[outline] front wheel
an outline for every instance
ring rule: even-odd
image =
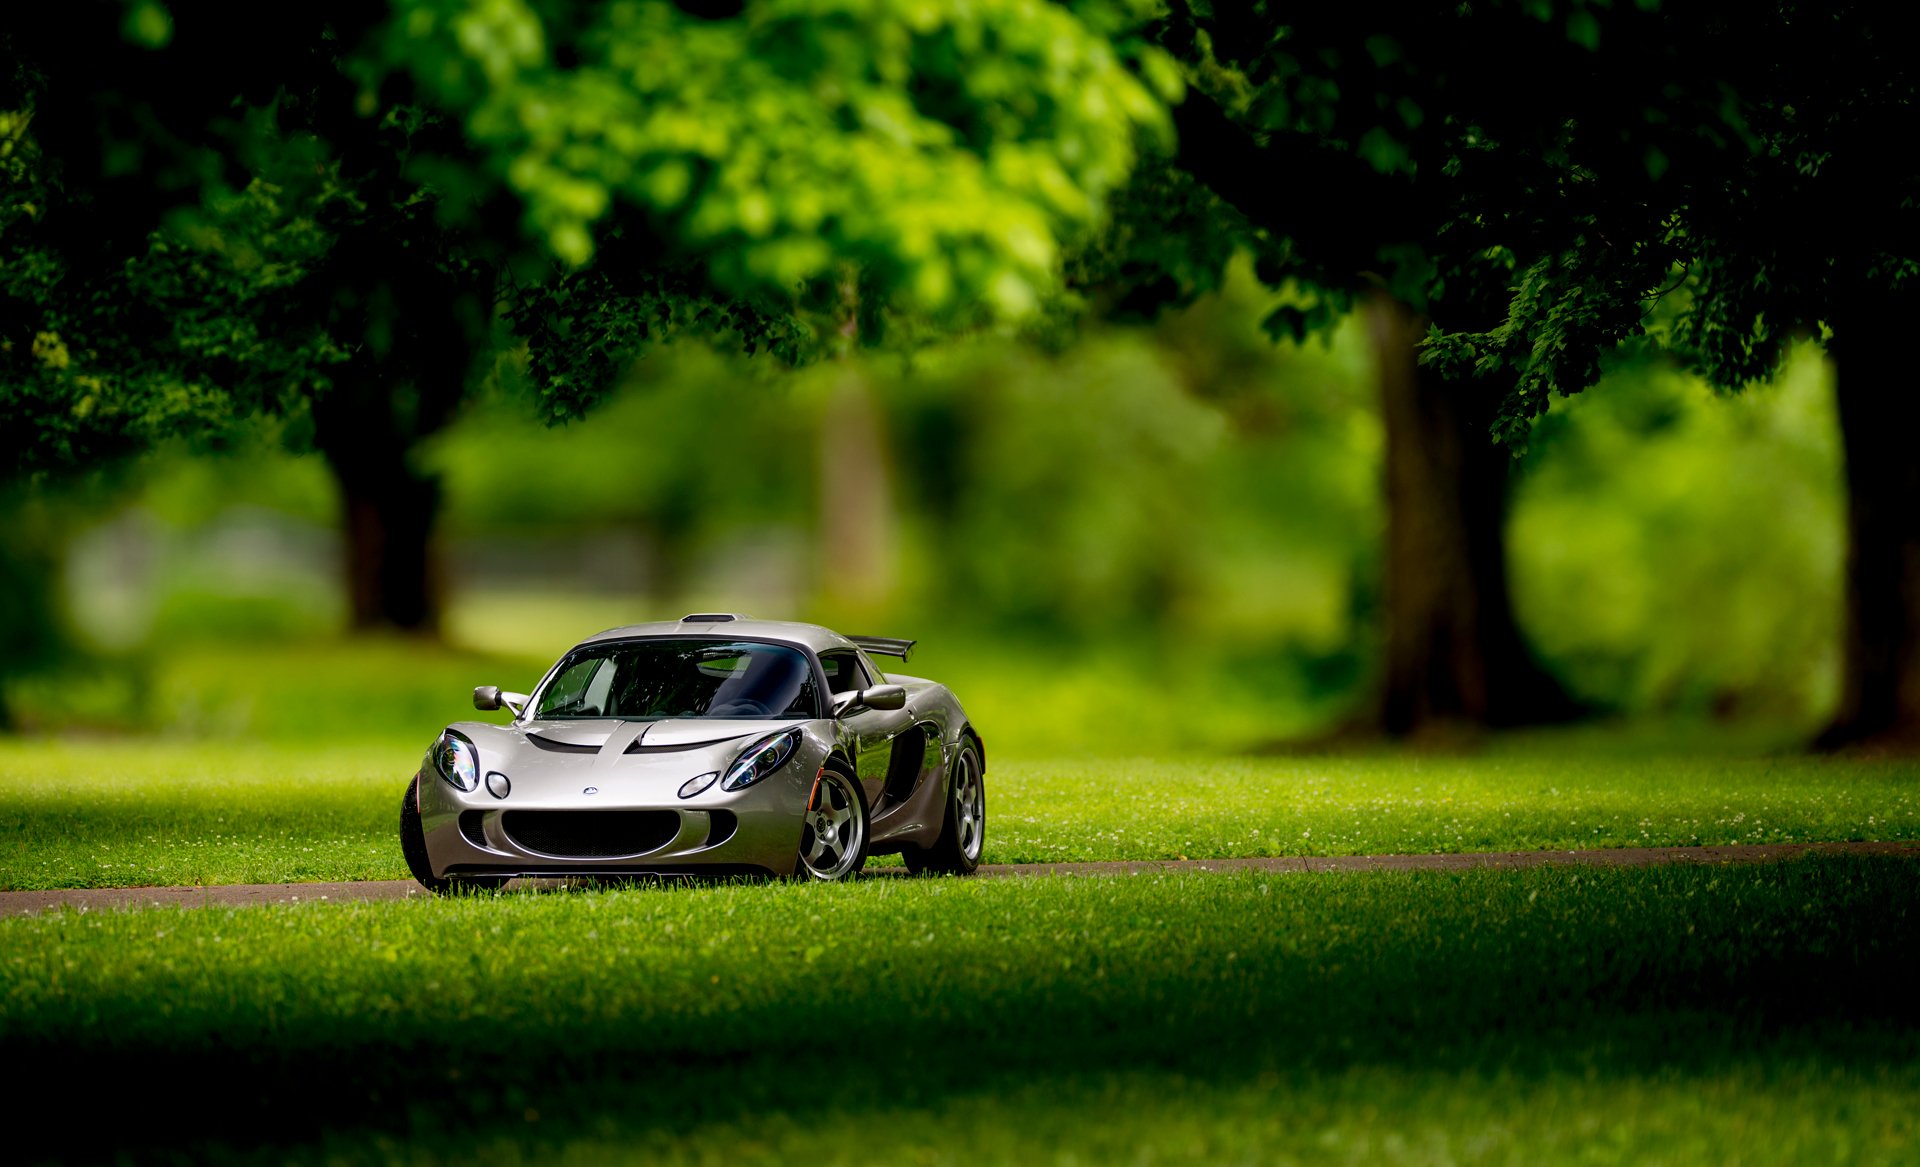
[[[903,854],[906,865],[913,873],[970,874],[976,870],[982,853],[985,827],[984,772],[978,749],[970,739],[964,739],[953,764],[941,835],[930,848],[907,848]]]
[[[859,782],[837,762],[830,761],[820,770],[805,810],[796,876],[817,881],[840,881],[850,879],[865,865],[869,830],[869,814]]]
[[[507,877],[489,876],[469,876],[452,879],[436,877],[432,872],[424,841],[424,833],[418,809],[418,794],[419,776],[415,775],[403,798],[400,820],[400,838],[404,858],[410,873],[422,887],[438,895],[449,895],[464,890],[497,890],[505,885]]]
[[[419,775],[416,775],[404,794],[400,817],[400,838],[403,855],[410,873],[425,889],[443,895],[448,889],[448,881],[434,875],[427,854],[418,806]]]

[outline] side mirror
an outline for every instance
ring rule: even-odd
[[[905,707],[907,696],[905,688],[897,684],[880,684],[864,690],[861,694],[862,703],[868,708],[878,710],[897,710]]]
[[[504,692],[496,686],[477,686],[473,691],[473,704],[476,709],[488,711],[505,708],[512,712],[516,718],[522,715],[526,704],[529,699],[526,694]]]
[[[839,718],[867,710],[895,710],[903,708],[906,702],[906,692],[903,686],[895,684],[881,684],[864,690],[843,692],[833,696],[832,717]]]

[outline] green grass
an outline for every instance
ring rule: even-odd
[[[27,1154],[290,1161],[981,1163],[1911,1163],[1920,1149],[1919,863],[1829,859],[1747,868],[869,882],[840,888],[775,885],[611,891],[374,904],[80,913],[0,920],[0,1048],[35,1073],[8,1090],[15,1114],[49,1113],[78,1094],[111,1111],[111,1122],[14,1124]]]
[[[304,749],[281,744],[187,743],[160,740],[57,743],[0,740],[0,888],[23,888],[265,882],[405,877],[397,841],[398,809],[405,785],[426,745]]]
[[[1456,852],[1920,837],[1920,767],[1912,763],[1683,756],[1585,756],[1561,746],[1536,746],[1461,758],[1407,754],[1287,759],[1088,760],[990,765],[989,845],[995,861]]]
[[[1548,739],[1465,757],[1409,755],[1278,759],[1002,759],[990,742],[988,862],[1385,853],[1920,838],[1920,768],[1910,762],[1616,753]],[[0,889],[403,878],[395,831],[399,798],[429,735],[419,739],[345,747],[127,739],[80,742],[0,740]]]

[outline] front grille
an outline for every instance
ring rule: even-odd
[[[637,855],[659,848],[674,838],[679,828],[679,813],[666,810],[642,810],[634,811],[506,811],[500,821],[507,836],[518,846],[531,852],[558,857],[599,858]]]

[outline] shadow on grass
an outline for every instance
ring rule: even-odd
[[[9,1093],[17,1114],[94,1107],[96,1122],[23,1124],[27,1155],[63,1158],[319,1154],[449,1156],[505,1138],[533,1150],[589,1132],[618,1146],[767,1116],[872,1121],[988,1095],[1098,1099],[1118,1079],[1223,1089],[1254,1080],[1298,1085],[1368,1067],[1513,1081],[1771,1073],[1783,1066],[1917,1081],[1915,967],[1920,967],[1920,865],[1902,861],[1813,859],[1762,868],[1387,874],[1280,880],[1210,876],[857,889],[829,902],[798,888],[636,891],[589,897],[370,906],[351,914],[154,913],[108,922],[128,945],[156,932],[158,946],[124,982],[96,978],[86,990],[15,992],[6,1013],[6,1060],[34,1072]],[[660,943],[663,911],[734,919],[735,951],[602,960],[611,917],[635,904]],[[320,924],[314,951],[264,954],[263,926]],[[853,913],[833,948],[809,944],[814,903]],[[398,919],[425,953],[381,960]],[[45,954],[57,977],[60,962],[115,950],[67,942]],[[205,958],[208,936],[255,949]]]

